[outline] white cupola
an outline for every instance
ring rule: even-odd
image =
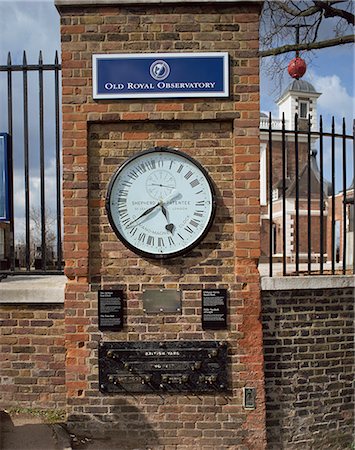
[[[283,113],[285,116],[286,126],[290,129],[294,129],[294,124],[295,114],[298,114],[299,119],[308,120],[309,114],[311,118],[311,124],[312,130],[317,130],[317,100],[321,94],[316,91],[312,84],[304,80],[298,79],[294,79],[283,93],[277,102],[276,102],[279,107],[279,116],[281,120]]]

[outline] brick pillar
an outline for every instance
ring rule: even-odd
[[[111,430],[122,448],[146,446],[156,448],[201,448],[205,446],[218,449],[245,448],[256,450],[265,448],[265,410],[259,274],[258,270],[260,218],[259,211],[259,89],[258,28],[261,3],[255,2],[165,2],[142,4],[99,2],[81,6],[79,1],[57,0],[57,7],[61,15],[63,82],[63,135],[65,250],[67,284],[65,305],[66,315],[66,378],[69,421],[74,430],[95,434]],[[158,263],[139,257],[126,248],[113,233],[105,213],[105,196],[111,175],[129,156],[154,146],[176,147],[198,160],[209,172],[217,190],[217,211],[213,226],[203,242],[186,257]],[[202,395],[103,395],[98,388],[98,343],[104,341],[227,340],[230,348],[229,370],[231,390],[228,394]],[[98,101],[92,100],[92,54],[119,53],[202,52],[228,52],[230,57],[231,94],[228,98],[192,99],[157,99]],[[125,315],[123,331],[114,333],[100,332],[98,328],[97,290],[115,288],[125,291]],[[228,329],[219,331],[203,331],[201,323],[201,290],[205,288],[225,288],[228,292]],[[147,288],[176,288],[182,292],[182,315],[148,315],[143,312],[142,291]],[[257,388],[256,410],[245,410],[242,403],[242,389],[245,385]]]

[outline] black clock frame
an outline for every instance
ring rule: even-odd
[[[200,163],[190,156],[183,152],[174,148],[168,147],[153,147],[138,153],[127,159],[115,172],[111,178],[108,186],[105,204],[106,210],[110,224],[115,234],[124,245],[135,253],[142,257],[154,259],[168,259],[180,257],[185,255],[198,245],[205,237],[211,228],[216,212],[216,195],[214,186],[211,178],[207,171]],[[143,251],[133,245],[125,239],[116,226],[111,212],[110,203],[111,193],[116,180],[124,168],[134,160],[142,156],[152,153],[161,153],[163,152],[175,154],[187,159],[201,171],[205,177],[211,191],[212,201],[210,218],[203,232],[199,238],[187,247],[173,253],[163,254]]]

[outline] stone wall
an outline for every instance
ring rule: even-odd
[[[295,290],[263,291],[263,313],[267,422],[267,432],[268,448],[296,450],[301,449],[341,449],[350,448],[354,434],[354,347],[353,332],[354,288],[346,288]]]

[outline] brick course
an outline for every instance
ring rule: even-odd
[[[0,407],[4,408],[13,407],[61,408],[65,408],[65,373],[64,316],[63,305],[56,306],[50,305],[43,306],[33,305],[20,306],[10,305],[0,305],[0,356],[1,360],[0,383]]]
[[[64,208],[66,275],[70,278],[65,291],[67,367],[66,376],[69,422],[73,429],[94,433],[112,431],[121,448],[148,446],[159,448],[244,448],[263,449],[265,445],[262,339],[260,317],[260,289],[257,265],[259,254],[259,83],[257,50],[260,4],[237,3],[233,5],[160,5],[71,8],[60,7],[62,28]],[[139,258],[120,243],[109,226],[104,209],[104,200],[110,175],[126,158],[139,151],[157,145],[167,145],[177,147],[199,160],[211,174],[218,191],[218,208],[215,222],[206,239],[186,257],[162,262],[155,262]],[[232,390],[229,395],[109,396],[98,393],[97,343],[101,340],[227,339],[230,343],[231,355],[230,373]],[[229,99],[142,100],[92,101],[91,58],[93,53],[166,52],[187,51],[228,51],[230,56],[232,92]],[[126,296],[124,330],[119,333],[99,333],[97,325],[97,292],[98,288],[123,288]],[[201,288],[226,287],[229,293],[229,330],[219,332],[201,331]],[[179,288],[183,294],[183,310],[181,315],[145,316],[142,306],[142,290],[147,287]],[[257,407],[255,411],[245,411],[242,406],[242,386],[257,387]]]
[[[292,450],[325,449],[338,450],[350,447],[353,439],[354,431],[354,348],[353,333],[354,289],[317,289],[319,290],[263,291],[263,315],[267,420],[267,432],[268,448],[278,450],[283,447]]]

